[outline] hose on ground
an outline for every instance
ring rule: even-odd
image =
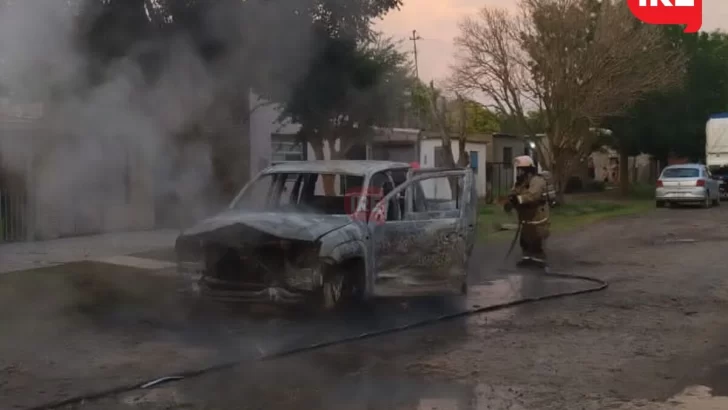
[[[587,276],[551,272],[547,274],[543,274],[545,278],[556,278],[587,281],[596,285],[588,288],[520,299],[505,303],[481,307],[475,306],[469,309],[422,320],[403,325],[373,331],[338,339],[289,348],[261,356],[257,360],[266,361],[286,357],[332,346],[390,334],[449,320],[516,307],[522,305],[572,296],[603,291],[610,285],[606,281]],[[27,410],[50,410],[116,395],[136,390],[155,387],[165,383],[191,378],[214,372],[233,368],[247,361],[247,358],[223,363],[203,368],[195,369],[140,382],[123,385],[91,393],[76,396],[34,407]]]

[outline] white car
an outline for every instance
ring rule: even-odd
[[[712,176],[708,168],[701,164],[680,164],[666,167],[662,172],[656,184],[656,190],[655,195],[657,207],[663,207],[667,205],[678,204],[699,204],[706,208],[720,204],[720,186],[721,182]]]

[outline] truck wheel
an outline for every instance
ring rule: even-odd
[[[358,278],[357,271],[346,269],[344,265],[331,270],[324,278],[323,284],[319,292],[317,302],[319,310],[326,312],[345,310],[353,307],[362,300],[362,291],[356,282]]]

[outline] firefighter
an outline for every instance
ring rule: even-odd
[[[525,155],[514,158],[514,164],[516,171],[516,182],[505,206],[506,213],[516,209],[521,230],[520,243],[523,256],[518,265],[529,264],[546,267],[546,256],[544,250],[544,242],[549,237],[550,222],[549,217],[550,209],[548,183],[546,179],[539,174],[532,158]]]

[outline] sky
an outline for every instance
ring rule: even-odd
[[[375,23],[375,28],[396,39],[408,39],[414,29],[422,39],[417,42],[420,79],[426,82],[447,78],[454,51],[453,40],[458,34],[457,23],[462,17],[476,13],[481,7],[503,7],[515,10],[518,0],[404,0],[404,5],[399,11],[394,10]],[[703,30],[721,29],[728,32],[728,0],[703,0]],[[401,45],[408,51],[412,51],[412,41],[408,40]]]

